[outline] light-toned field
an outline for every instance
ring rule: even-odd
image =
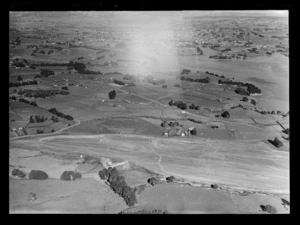
[[[36,139],[29,139],[20,141],[16,140],[12,142],[13,146],[26,149],[27,148],[37,149],[42,148],[48,151],[59,152],[75,152],[95,155],[104,157],[119,158],[133,162],[150,170],[161,174],[178,176],[191,181],[202,183],[217,183],[230,186],[272,192],[285,193],[289,193],[289,153],[285,151],[277,151],[272,146],[260,141],[255,140],[235,141],[222,140],[196,139],[188,139],[174,138],[170,139],[154,138],[136,135],[101,135],[99,136],[68,136],[43,138],[39,141]],[[94,139],[99,141],[99,143],[94,143]]]

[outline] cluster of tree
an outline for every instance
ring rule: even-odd
[[[192,71],[191,70],[185,69],[183,69],[181,73],[181,75],[188,74]]]
[[[12,172],[12,176],[16,176],[22,178],[24,178],[26,175],[24,172],[18,169],[14,169]]]
[[[124,176],[119,175],[118,169],[109,167],[108,169],[104,169],[100,171],[99,170],[99,175],[102,180],[107,180],[107,181],[110,185],[113,191],[123,198],[128,206],[132,206],[137,203],[136,194],[135,196],[136,189],[129,186],[127,184],[125,180]]]
[[[218,80],[219,85],[220,84],[235,85],[239,86],[243,86],[247,87],[247,90],[248,94],[260,94],[261,92],[261,90],[257,87],[254,85],[249,83],[237,82],[229,80],[229,81]],[[241,94],[248,95],[243,91],[241,90],[237,91]]]
[[[69,63],[48,63],[42,62],[44,63],[38,63],[30,64],[37,67],[38,66],[69,66],[70,65],[70,61]]]
[[[206,74],[212,75],[218,77],[225,78],[225,76],[224,75],[220,76],[221,75],[216,74],[206,71]]]
[[[116,91],[114,90],[110,92],[109,93],[109,99],[114,99],[116,95]]]
[[[12,66],[19,67],[24,67],[29,66],[29,62],[25,59],[23,59],[15,58],[14,60],[13,58]]]
[[[56,117],[52,116],[51,119],[53,122],[59,122],[59,119]]]
[[[69,120],[73,120],[73,117],[70,115],[63,114],[63,113],[56,110],[56,108],[50,108],[49,111],[50,112],[55,115],[59,117],[65,118],[65,119]]]
[[[36,115],[35,116],[31,115],[29,121],[31,123],[41,123],[45,121],[46,119],[47,121],[47,117]]]
[[[222,52],[231,51],[231,48],[227,48],[223,50],[220,51]]]
[[[124,85],[126,84],[122,81],[115,79],[114,79],[113,83],[120,85]]]
[[[175,181],[175,177],[173,176],[168,177],[166,179],[167,183],[171,183]]]
[[[54,71],[47,69],[41,69],[40,71],[40,75],[43,77],[47,77],[53,75],[55,75]]]
[[[170,121],[168,123],[165,119],[161,124],[162,127],[168,127],[166,126],[174,127],[178,127],[179,125],[179,123],[178,122],[174,122]]]
[[[257,109],[254,110],[259,113],[264,115],[267,114],[271,114],[275,115],[277,113],[273,110],[274,111],[269,111],[261,110],[261,111]],[[277,114],[280,114],[280,111],[278,111]]]
[[[165,80],[163,79],[157,79],[150,75],[145,77],[144,77],[143,81],[146,82],[150,83],[154,85],[157,85],[165,83]]]
[[[203,122],[198,120],[196,120],[192,118],[187,118],[187,120],[188,120],[195,123],[203,124]]]
[[[69,92],[65,90],[29,90],[23,89],[18,92],[18,94],[23,95],[26,97],[31,97],[36,98],[40,97],[41,98],[45,98],[50,96],[59,95],[57,94],[65,95],[69,94]]]
[[[31,80],[33,81],[25,81],[13,82],[9,82],[9,87],[16,87],[28,85],[36,85],[39,83],[35,80]]]
[[[38,106],[36,102],[27,100],[22,98],[19,98],[19,102],[21,102],[29,104],[36,107]]]
[[[194,105],[193,102],[189,107],[189,109],[192,109],[199,110],[199,106],[198,105]]]
[[[157,178],[153,177],[149,178],[148,177],[147,183],[152,184],[150,185],[154,186],[159,183],[159,180]]]
[[[133,75],[132,75],[127,74],[123,76],[123,79],[126,80],[137,81],[137,77]]]
[[[61,174],[60,179],[62,180],[69,181],[74,180],[81,179],[82,176],[81,173],[74,171],[65,171]]]
[[[248,98],[246,97],[242,97],[244,98],[240,101],[247,102],[248,102]]]
[[[37,129],[36,132],[37,134],[41,134],[45,132],[44,131],[39,129]]]
[[[236,88],[234,92],[240,95],[243,95],[250,96],[249,92],[247,91],[243,88],[237,87],[239,88]]]
[[[227,111],[225,111],[220,115],[224,118],[229,118],[230,116],[229,112]]]
[[[195,79],[187,77],[181,76],[180,79],[183,80],[189,81],[192,82],[205,83],[209,83],[210,82],[210,78],[208,77],[206,77],[202,79],[201,78]]]
[[[197,47],[196,49],[198,54],[201,55],[203,55],[203,51],[199,48],[201,47]]]
[[[63,50],[63,48],[58,46],[46,45],[41,45],[39,46],[43,48],[47,49],[45,48],[55,49],[59,51]]]
[[[173,106],[173,105],[183,110],[187,109],[187,104],[180,101],[175,101],[174,103],[172,99],[168,104],[171,106]]]
[[[77,72],[80,74],[102,74],[102,72],[98,71],[93,71],[85,69],[86,70],[78,70]]]
[[[37,170],[31,170],[29,174],[29,179],[43,180],[48,179],[48,177],[47,173],[43,172],[45,171]]]
[[[276,208],[275,207],[270,205],[267,205],[263,206],[265,205],[260,205],[261,209],[266,212],[273,214],[276,214],[277,212]]]

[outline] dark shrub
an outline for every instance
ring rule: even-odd
[[[256,105],[256,101],[252,99],[250,103],[254,105]]]
[[[180,87],[180,84],[174,84],[174,87]]]
[[[266,206],[262,205],[260,206],[263,211],[274,214],[278,212],[277,211],[275,207],[270,205],[264,205]]]
[[[175,177],[173,176],[168,177],[166,179],[167,183],[172,183],[175,179]]]
[[[63,90],[68,90],[68,87],[64,87],[66,86],[62,87]]]
[[[27,175],[25,173],[18,169],[14,169],[12,172],[12,175],[15,176],[22,178],[23,178]]]
[[[171,106],[175,105],[174,104],[172,99],[168,104]]]
[[[162,84],[162,88],[167,88],[167,85],[165,83],[163,86]]]
[[[44,180],[48,178],[48,176],[44,171],[38,170],[32,170],[29,174],[29,179]]]
[[[40,74],[42,76],[47,77],[51,75],[55,75],[54,71],[46,69],[41,69]]]
[[[224,118],[229,118],[230,116],[229,112],[227,111],[225,111],[220,115]]]
[[[274,142],[274,145],[278,148],[279,148],[283,146],[283,143],[277,138],[275,138],[273,142]]]
[[[103,180],[107,179],[108,176],[107,169],[104,168],[103,170],[99,171],[99,173],[98,173],[101,179]]]
[[[17,78],[18,81],[22,81],[23,80],[21,76],[19,75]]]
[[[153,177],[152,177],[148,179],[147,182],[148,183],[152,185],[153,186],[154,186],[159,183],[159,180],[157,178]]]
[[[191,135],[197,135],[197,131],[196,128],[193,128],[190,132]]]
[[[128,186],[124,186],[122,192],[122,196],[124,199],[127,205],[131,207],[132,206],[137,203],[137,200],[135,194],[135,189],[132,188]]]
[[[243,97],[242,101],[247,102],[248,102],[248,98],[247,97]]]
[[[114,90],[110,92],[109,93],[109,97],[110,99],[114,99],[116,95],[116,91]]]
[[[212,183],[211,188],[216,189],[218,188],[218,185],[217,184],[213,184]]]
[[[114,180],[119,176],[119,173],[116,168],[112,168],[109,172],[108,178],[108,182],[110,183]]]
[[[79,172],[69,171],[64,171],[61,176],[60,179],[63,180],[69,181],[72,180],[81,179],[82,176],[81,175]]]

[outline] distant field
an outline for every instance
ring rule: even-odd
[[[112,136],[106,135],[103,137],[92,136],[92,138],[101,140],[106,144],[106,148],[99,148],[99,145],[92,142],[88,143],[72,143],[72,137],[64,137],[50,138],[40,142],[41,146],[45,147],[49,150],[56,151],[76,152],[80,152],[84,151],[89,154],[96,154],[103,157],[120,158],[133,162],[150,170],[161,174],[178,176],[191,181],[209,183],[217,183],[231,186],[275,192],[289,192],[289,163],[289,153],[281,151],[274,151],[272,147],[264,143],[249,139],[245,141],[238,141],[198,139],[172,138],[166,139],[137,136]],[[22,148],[27,148],[37,140],[33,140],[28,142],[12,141],[16,145],[22,144]],[[83,151],[83,144],[85,147]]]

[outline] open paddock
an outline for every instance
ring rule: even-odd
[[[137,135],[104,135],[91,137],[101,139],[101,143],[105,143],[104,147],[95,142],[87,143],[89,138],[83,143],[64,142],[69,138],[63,136],[59,137],[43,138],[40,142],[35,138],[22,142],[22,149],[31,148],[31,145],[39,144],[40,148],[47,148],[48,151],[52,151],[71,152],[84,152],[98,157],[121,158],[142,166],[154,172],[167,175],[172,175],[183,178],[190,181],[202,183],[217,183],[232,186],[242,187],[245,189],[255,189],[273,192],[289,193],[289,153],[282,151],[274,151],[272,146],[266,144],[255,139],[248,139],[244,141],[238,140],[211,140],[203,138],[154,138]],[[21,141],[15,140],[12,142],[17,144]]]

